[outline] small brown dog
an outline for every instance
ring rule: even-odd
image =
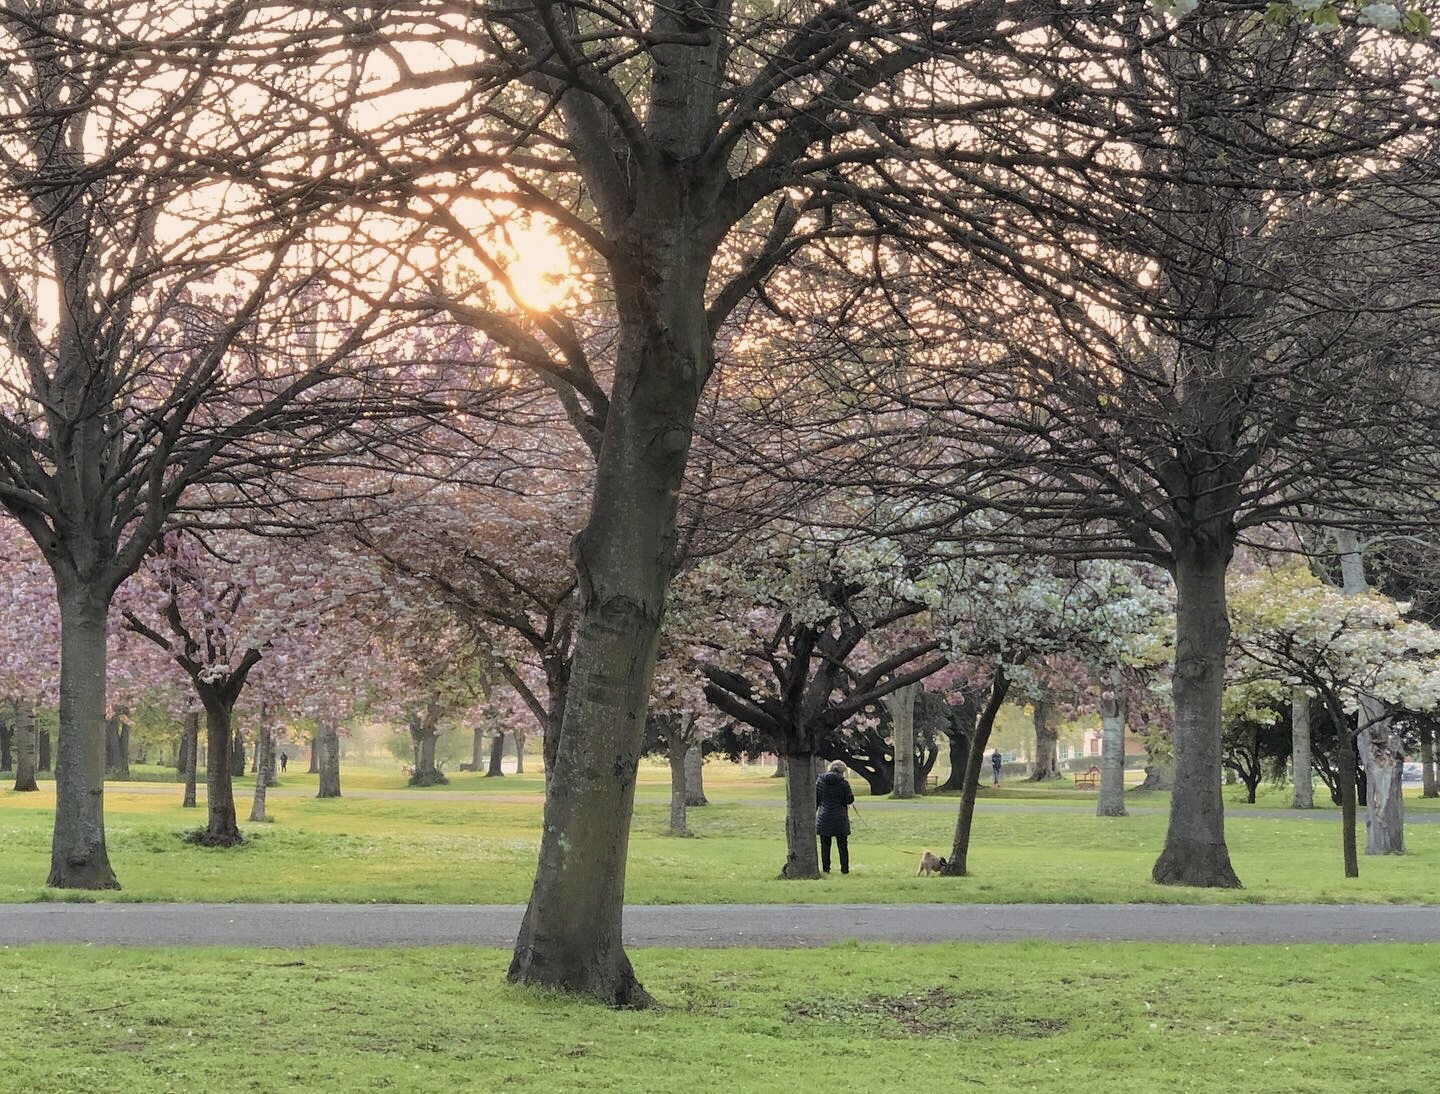
[[[937,856],[927,849],[922,854],[916,876],[929,876],[940,873],[947,864],[947,858]]]

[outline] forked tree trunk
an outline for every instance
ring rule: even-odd
[[[198,760],[199,711],[186,711],[183,731],[186,744],[184,751],[185,759],[185,787],[182,808],[194,808],[197,804],[196,788]]]
[[[685,804],[689,807],[701,807],[709,804],[705,793],[703,780],[704,762],[702,747],[697,743],[689,746],[686,750],[684,760],[685,788]]]
[[[314,750],[311,754],[316,757],[319,779],[317,798],[341,798],[339,754],[339,739],[337,727],[327,721],[322,723],[314,738]]]
[[[503,777],[503,755],[505,739],[503,731],[497,731],[492,737],[486,777]]]
[[[1293,788],[1291,809],[1314,809],[1313,768],[1311,748],[1312,744],[1312,733],[1310,713],[1310,696],[1302,688],[1292,688],[1291,697],[1292,719],[1292,784]]]
[[[891,718],[893,733],[894,757],[894,777],[890,797],[898,799],[909,799],[915,797],[915,769],[914,714],[917,694],[920,688],[918,683],[904,686],[885,696],[883,700]]]
[[[1440,796],[1440,789],[1437,785],[1435,758],[1435,741],[1434,724],[1427,718],[1421,723],[1420,734],[1422,772],[1422,797],[1433,798]]]
[[[14,707],[15,781],[13,789],[18,792],[30,792],[38,790],[36,775],[37,753],[37,730],[33,704],[27,700],[18,700]]]
[[[1033,708],[1033,721],[1036,750],[1035,766],[1027,781],[1045,781],[1059,778],[1058,755],[1058,727],[1055,722],[1055,712],[1053,706],[1045,699],[1036,699]]]
[[[1225,840],[1221,777],[1221,704],[1229,629],[1224,587],[1229,550],[1197,542],[1176,550],[1176,660],[1172,686],[1175,712],[1174,752],[1175,756],[1174,784],[1165,844],[1151,874],[1157,883],[1238,888],[1241,884],[1231,865]]]
[[[943,876],[966,876],[968,871],[968,848],[971,837],[975,804],[983,771],[987,764],[986,751],[996,718],[1011,685],[1002,665],[995,669],[989,696],[975,721],[974,727],[969,736],[969,745],[966,754],[960,800],[951,852],[941,872]]]
[[[818,841],[816,823],[816,782],[814,753],[806,751],[785,753],[786,803],[785,831],[787,856],[778,876],[785,879],[816,879],[820,878]]]
[[[61,659],[58,736],[55,767],[56,801],[51,864],[47,885],[54,888],[96,890],[120,888],[108,858],[105,839],[104,804],[107,625],[108,604],[70,576],[55,575],[61,619]]]
[[[688,838],[692,833],[687,828],[687,784],[685,758],[688,751],[677,725],[672,725],[667,741],[667,756],[670,772],[670,816],[669,835]]]
[[[233,758],[231,749],[235,735],[233,728],[233,705],[217,694],[216,689],[197,681],[195,685],[205,712],[207,751],[207,825],[200,842],[210,846],[235,846],[244,841],[239,829],[233,789]]]
[[[1100,700],[1100,713],[1102,728],[1099,793],[1097,799],[1096,816],[1117,817],[1129,815],[1125,803],[1125,738],[1127,715],[1127,703],[1119,691],[1117,682],[1114,690]]]

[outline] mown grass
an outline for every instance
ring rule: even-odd
[[[508,953],[476,950],[135,950],[40,947],[5,951],[6,974],[0,994],[0,1063],[7,1089],[43,1092],[236,1090],[621,1091],[999,1090],[1088,1092],[1263,1091],[1433,1090],[1440,1012],[1430,1002],[1439,947],[1406,945],[1229,947],[1024,943],[911,947],[845,945],[810,951],[636,950],[637,972],[663,1006],[643,1012],[617,1012],[554,994],[524,991],[502,984]]]
[[[943,852],[952,841],[956,800],[945,796],[908,802],[861,798],[853,837],[853,874],[809,883],[775,880],[783,857],[781,787],[762,772],[709,765],[707,788],[712,804],[689,812],[695,839],[670,838],[664,770],[643,770],[627,875],[627,898],[631,903],[798,902],[1370,902],[1440,903],[1440,824],[1411,824],[1406,856],[1362,859],[1360,879],[1341,877],[1338,819],[1331,810],[1304,819],[1282,809],[1228,819],[1228,845],[1246,889],[1227,892],[1154,886],[1148,877],[1167,825],[1163,795],[1135,800],[1130,818],[1095,818],[1092,795],[1023,787],[987,795],[977,815],[968,879],[915,879],[916,853],[926,847]],[[203,810],[181,810],[178,784],[113,783],[107,790],[107,831],[111,858],[124,889],[116,894],[84,894],[46,890],[54,790],[28,794],[0,791],[0,901],[110,899],[147,901],[521,903],[528,897],[536,855],[541,810],[539,778],[460,776],[446,788],[409,792],[398,772],[346,771],[346,798],[315,801],[313,777],[289,774],[269,801],[270,824],[241,824],[249,839],[241,848],[221,850],[188,846],[180,836],[204,821]],[[241,817],[248,815],[248,787],[238,789]]]

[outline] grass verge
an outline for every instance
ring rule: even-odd
[[[1372,1089],[1378,1074],[1394,1092],[1433,1090],[1440,1012],[1428,1003],[1440,948],[1396,945],[1225,947],[1026,943],[967,946],[846,945],[811,951],[647,950],[633,954],[642,979],[664,1006],[651,1012],[614,1012],[553,994],[524,991],[502,984],[508,953],[472,950],[129,950],[40,947],[6,951],[7,975],[0,997],[0,1062],[9,1089],[57,1093],[97,1090],[476,1090],[665,1092],[686,1088],[749,1092],[845,1089],[1104,1091],[1340,1091]]]

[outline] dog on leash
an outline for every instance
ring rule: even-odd
[[[916,876],[930,876],[939,874],[947,864],[947,859],[936,855],[927,849],[922,854]]]

